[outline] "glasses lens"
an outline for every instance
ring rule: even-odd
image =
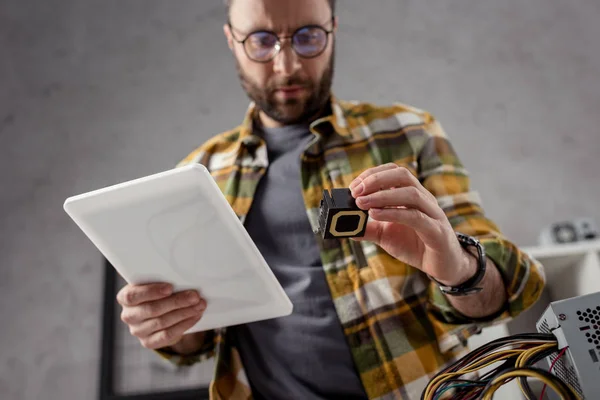
[[[271,33],[265,32],[255,32],[248,37],[245,43],[245,48],[249,57],[259,61],[262,61],[270,59],[276,51],[278,41],[276,36]]]
[[[293,38],[293,45],[298,54],[305,57],[312,57],[317,55],[323,51],[327,43],[327,33],[323,28],[315,27],[306,27],[296,32]]]

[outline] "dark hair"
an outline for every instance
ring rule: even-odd
[[[330,6],[332,13],[332,15],[335,15],[335,8],[336,0],[327,0]],[[229,9],[234,0],[224,0],[224,2],[227,8],[227,12],[229,12]]]

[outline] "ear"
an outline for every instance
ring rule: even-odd
[[[228,47],[233,51],[234,42],[233,40],[233,36],[229,25],[226,22],[223,27],[223,31],[226,38],[227,39]]]
[[[332,28],[335,34],[336,32],[337,34],[338,22],[338,16],[336,16],[338,15],[334,16],[333,23],[333,28]]]

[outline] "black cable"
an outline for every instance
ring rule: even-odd
[[[512,358],[506,360],[501,364],[497,367],[489,371],[485,374],[481,376],[479,380],[470,380],[457,378],[444,381],[444,383],[440,385],[433,394],[434,398],[446,387],[452,384],[457,383],[468,383],[479,384],[477,383],[487,384],[487,382],[495,376],[501,373],[510,368],[514,368],[516,358]],[[474,389],[465,387],[459,389],[459,391],[468,390]]]
[[[556,337],[552,334],[540,333],[522,333],[500,338],[487,343],[472,351],[462,357],[454,363],[441,370],[432,377],[430,381],[438,377],[439,375],[451,372],[456,372],[460,370],[465,366],[483,355],[494,350],[509,344],[524,344],[523,341],[531,340],[548,341],[556,341]],[[512,358],[507,360],[498,367],[485,374],[478,382],[483,382],[510,368],[514,368],[516,358]],[[447,381],[440,385],[433,394],[433,398],[445,387],[447,387]],[[425,389],[420,396],[421,400],[424,400],[425,394]]]
[[[485,381],[492,379],[497,375],[511,368],[514,368],[515,366],[517,356],[514,356],[510,358],[505,360],[502,364],[495,368],[482,375],[480,378],[482,380],[487,380]]]
[[[555,348],[551,348],[543,351],[534,355],[531,359],[527,361],[527,366],[532,366],[547,357],[548,357],[557,352],[558,348],[558,344]],[[530,386],[528,382],[526,377],[518,377],[519,380],[525,396],[526,396],[527,400],[531,399],[536,400],[537,398]]]
[[[476,359],[479,355],[503,346],[509,344],[523,340],[557,341],[553,334],[533,333],[523,333],[497,339],[487,343],[472,351],[462,357],[454,363],[437,373],[434,378],[441,374],[446,373],[452,370],[456,371],[464,364],[468,364],[471,359]]]
[[[446,381],[435,390],[432,397],[436,400],[441,392],[442,392],[449,386],[462,383],[466,383],[478,386],[485,386],[487,383],[487,381],[475,380],[459,379],[451,379]],[[470,391],[474,389],[472,386],[468,387],[464,386],[466,387],[462,387],[455,389],[457,390],[456,395],[463,393],[465,391]]]
[[[560,390],[559,394],[563,400],[578,400],[573,390],[561,379],[546,370],[540,368],[530,367],[523,367],[519,368],[513,368],[503,372],[504,373],[515,371],[527,371],[527,370],[536,372],[557,385]],[[487,384],[479,395],[478,399],[483,399],[490,390],[494,383],[494,379],[491,379]]]
[[[501,347],[505,345],[524,340],[556,341],[554,334],[532,333],[523,333],[497,339],[487,343],[472,351],[462,357],[454,363],[448,366],[436,374],[434,378],[441,374],[446,373],[452,370],[458,370],[461,364],[467,364],[472,359],[474,359],[481,354],[493,349]]]
[[[474,380],[462,379],[456,378],[458,379],[451,379],[445,382],[460,383],[468,383],[477,384],[481,383],[481,380]]]

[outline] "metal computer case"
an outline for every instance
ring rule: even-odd
[[[553,333],[558,339],[560,349],[569,346],[563,357],[556,362],[552,372],[572,387],[581,399],[600,399],[600,293],[595,293],[557,301],[550,303],[536,325],[538,331],[544,333]],[[547,390],[548,397],[552,400],[559,399],[558,395],[552,391]],[[556,357],[557,353],[547,358],[548,368]]]

